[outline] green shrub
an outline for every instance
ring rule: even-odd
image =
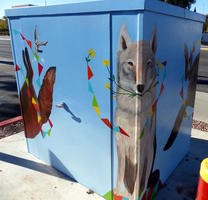
[[[172,4],[178,6],[185,8],[190,9],[192,4],[193,4],[197,1],[195,0],[161,0],[161,1]]]
[[[203,26],[203,32],[208,32],[208,15],[206,15],[206,20]]]
[[[0,19],[0,34],[3,35],[8,35],[9,34],[8,25],[8,21],[6,17],[2,18],[4,19]]]

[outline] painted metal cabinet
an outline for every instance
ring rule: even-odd
[[[17,81],[28,147],[28,151],[74,179],[90,188],[107,199],[123,200],[152,199],[170,174],[187,152],[189,148],[199,57],[202,26],[205,17],[198,14],[152,0],[124,2],[107,1],[91,2],[53,6],[25,8],[5,10],[8,16]]]

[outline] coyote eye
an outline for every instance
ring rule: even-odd
[[[133,67],[134,65],[132,61],[128,61],[128,64]]]

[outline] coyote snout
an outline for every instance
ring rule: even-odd
[[[157,47],[156,38],[156,27],[154,30],[151,40],[145,41],[132,42],[129,36],[125,25],[123,25],[120,32],[118,48],[117,67],[117,83],[118,83],[116,91],[117,94],[116,99],[115,124],[117,126],[119,125],[127,131],[130,137],[126,137],[121,135],[116,135],[117,144],[118,166],[117,184],[114,193],[116,194],[125,196],[131,200],[137,200],[139,192],[143,195],[147,188],[148,180],[150,176],[152,169],[155,153],[156,113],[153,114],[148,125],[144,130],[144,135],[142,139],[138,141],[138,137],[144,126],[148,113],[156,95],[156,78],[155,55]],[[133,96],[125,95],[123,91],[134,94]],[[123,182],[125,187],[125,191],[121,191]]]

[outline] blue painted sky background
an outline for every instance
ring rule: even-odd
[[[48,5],[60,4],[74,2],[79,2],[88,1],[86,0],[58,0],[60,1],[54,0],[20,0],[1,0],[0,5],[0,17],[1,19],[4,15],[4,9],[10,8],[14,5],[29,4],[41,5],[45,5],[46,2],[47,4]],[[208,1],[206,0],[197,0],[196,5],[195,3],[192,7],[192,11],[195,7],[197,8],[197,12],[204,14],[208,14]]]

